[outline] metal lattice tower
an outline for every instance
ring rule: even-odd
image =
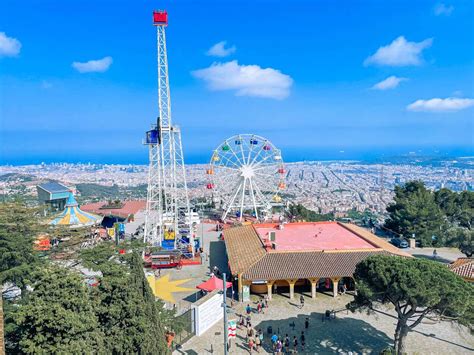
[[[167,241],[166,247],[170,247],[169,242],[174,241],[171,247],[188,251],[188,246],[194,244],[190,210],[180,130],[178,126],[172,126],[171,109],[165,29],[167,25],[167,13],[163,11],[154,11],[153,16],[154,24],[157,29],[157,41],[158,91],[158,101],[159,115],[157,123],[147,134],[145,144],[149,145],[149,169],[145,228],[144,235],[144,242],[150,245],[165,247],[165,241]],[[194,248],[190,248],[192,254]]]

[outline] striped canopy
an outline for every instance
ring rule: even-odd
[[[87,213],[83,211],[79,208],[78,204],[71,192],[65,207],[64,211],[57,215],[54,219],[49,222],[50,225],[58,225],[76,227],[81,227],[88,226],[96,224],[100,221],[100,217],[93,214]]]

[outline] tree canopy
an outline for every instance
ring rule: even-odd
[[[23,353],[31,354],[42,353],[66,353],[70,354],[89,353],[97,353],[101,351],[103,343],[103,335],[98,325],[98,321],[94,311],[95,305],[83,280],[76,274],[60,267],[49,266],[37,271],[35,277],[37,281],[32,284],[33,289],[25,300],[19,304],[12,314],[16,325],[15,333],[18,338],[18,350]]]
[[[119,255],[115,246],[111,243],[104,243],[94,248],[85,250],[80,254],[84,264],[102,273],[98,287],[92,290],[99,302],[97,309],[97,313],[101,329],[105,336],[104,343],[104,349],[109,353],[137,353],[152,354],[156,353],[163,354],[167,351],[165,340],[165,327],[171,330],[173,326],[168,317],[168,312],[164,308],[162,303],[156,300],[143,272],[142,259],[136,251],[123,255]]]
[[[292,204],[287,208],[287,213],[288,217],[292,220],[304,220],[310,222],[323,221],[334,220],[334,214],[319,214],[316,212],[308,209],[300,204]]]
[[[39,260],[33,249],[33,242],[37,236],[40,229],[38,222],[38,210],[28,207],[21,203],[0,203],[0,286],[7,282],[24,289],[27,283],[32,270]]]
[[[474,286],[456,275],[443,265],[432,261],[413,258],[405,258],[394,256],[377,255],[368,258],[357,265],[354,276],[358,292],[354,301],[346,305],[350,309],[367,308],[371,309],[376,302],[393,304],[398,316],[398,320],[395,333],[395,352],[401,354],[405,352],[405,338],[409,330],[413,329],[428,315],[435,315],[439,317],[448,317],[456,319],[466,324],[472,324],[474,308]]]
[[[122,353],[165,354],[169,352],[166,346],[165,331],[170,330],[179,331],[180,325],[176,320],[174,311],[166,310],[161,302],[156,300],[145,277],[142,259],[136,251],[144,248],[141,242],[126,243],[119,246],[130,251],[124,255],[119,254],[119,247],[110,242],[105,242],[92,249],[84,249],[70,257],[75,263],[102,273],[97,277],[97,286],[88,286],[84,277],[75,269],[69,269],[61,263],[38,257],[37,253],[33,248],[33,242],[40,232],[51,231],[38,223],[39,215],[37,209],[30,208],[20,203],[0,203],[0,279],[2,286],[6,281],[21,288],[22,292],[17,297],[6,299],[4,304],[6,348],[11,353]],[[57,230],[49,235],[55,235],[70,232]]]
[[[385,223],[385,227],[407,238],[415,234],[415,238],[420,241],[422,246],[450,246],[457,247],[469,257],[473,255],[474,245],[474,232],[472,228],[474,221],[474,191],[464,191],[457,193],[445,188],[434,192],[427,189],[422,181],[411,181],[402,186],[395,187],[395,193],[394,202],[387,207],[388,217]]]
[[[389,229],[408,238],[415,234],[417,240],[421,242],[422,246],[430,246],[433,241],[433,236],[440,237],[441,227],[443,224],[443,216],[439,207],[436,203],[432,192],[426,189],[422,181],[411,181],[402,186],[395,186],[395,192],[394,203],[390,204],[387,208],[389,216],[384,225]]]

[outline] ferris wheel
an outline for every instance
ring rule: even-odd
[[[225,219],[233,211],[240,221],[245,213],[251,213],[258,219],[263,219],[266,213],[270,211],[271,206],[281,202],[280,192],[286,188],[285,179],[285,171],[281,153],[268,139],[252,134],[240,134],[228,138],[213,151],[209,168],[206,172],[209,178],[207,189],[212,190],[215,198],[222,202],[223,214],[221,219]]]

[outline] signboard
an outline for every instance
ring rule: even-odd
[[[175,238],[175,233],[172,231],[165,231],[164,235],[164,239],[167,240],[174,240]]]
[[[246,302],[250,300],[250,287],[246,285],[243,286],[243,290],[242,301],[245,302]]]
[[[194,322],[195,334],[199,336],[206,332],[210,328],[220,320],[223,318],[223,311],[222,307],[223,299],[223,294],[217,291],[213,291],[191,306],[194,311]]]

